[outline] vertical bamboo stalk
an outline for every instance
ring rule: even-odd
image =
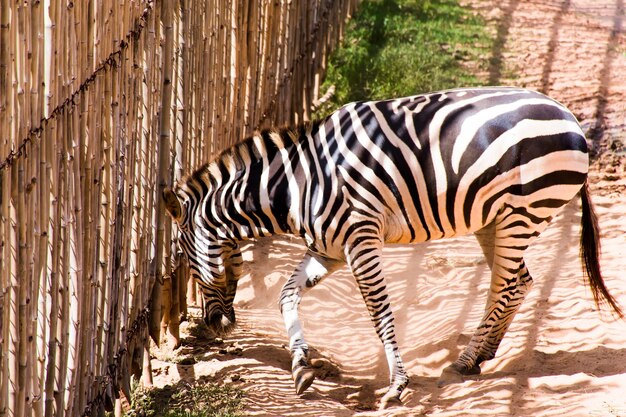
[[[171,297],[169,314],[170,316],[168,324],[169,332],[172,337],[174,349],[180,346],[180,335],[179,331],[180,319],[179,286],[181,281],[182,267],[181,263],[177,262],[174,266],[171,276],[170,285]],[[175,247],[171,246],[171,253],[176,253]],[[171,257],[173,263],[175,262]]]
[[[259,70],[258,35],[259,31],[258,24],[260,5],[254,2],[248,2],[248,21],[246,26],[248,43],[246,50],[248,66],[246,70],[244,93],[245,100],[244,105],[245,109],[244,122],[246,129],[245,134],[249,135],[256,122],[256,110],[258,79]]]
[[[8,415],[9,395],[9,375],[8,362],[9,328],[10,323],[6,318],[10,309],[10,299],[7,291],[11,283],[9,270],[6,266],[9,262],[11,250],[11,242],[9,238],[11,232],[10,211],[10,175],[7,169],[0,172],[0,231],[3,237],[0,241],[0,255],[3,266],[0,270],[0,314],[0,415],[4,416]],[[7,155],[11,146],[9,141],[12,136],[10,119],[11,115],[11,91],[12,77],[10,61],[11,47],[11,37],[9,0],[0,0],[0,146],[0,155]]]
[[[47,242],[47,220],[46,215],[48,211],[46,200],[47,195],[43,192],[46,188],[47,180],[44,161],[45,131],[39,137],[39,143],[32,152],[31,162],[33,179],[30,183],[36,185],[31,194],[31,202],[29,206],[32,210],[29,218],[34,222],[31,238],[33,254],[31,271],[32,283],[31,293],[32,299],[30,304],[31,316],[29,343],[31,351],[28,359],[31,369],[29,377],[31,381],[32,416],[43,417],[43,398],[45,329],[45,275],[43,271],[46,264]],[[34,105],[31,115],[31,125],[35,126],[40,118],[44,113],[44,95],[42,89],[45,81],[44,70],[44,46],[43,42],[44,30],[44,7],[39,3],[34,3],[32,7],[31,23],[32,55],[33,59],[31,63],[32,82],[31,87],[31,100]]]
[[[118,135],[120,158],[119,167],[121,171],[119,175],[121,183],[119,191],[122,197],[122,209],[118,213],[117,222],[121,223],[120,236],[120,276],[121,280],[119,312],[117,317],[118,325],[117,333],[120,341],[118,349],[126,349],[124,355],[120,357],[120,365],[118,372],[116,384],[129,399],[130,397],[130,366],[134,343],[128,340],[128,325],[131,321],[132,316],[131,305],[132,298],[129,283],[129,253],[125,242],[129,242],[131,229],[129,226],[132,206],[134,169],[134,149],[129,121],[128,112],[133,103],[133,99],[127,95],[131,71],[127,70],[130,62],[128,58],[128,49],[124,49],[120,57],[120,64],[117,71],[118,100]],[[128,7],[122,10],[122,21],[127,21],[132,10]]]
[[[104,339],[104,300],[106,296],[106,272],[105,268],[104,239],[107,233],[103,229],[105,222],[104,212],[107,208],[108,201],[106,197],[106,162],[104,128],[103,122],[104,94],[104,75],[100,74],[96,76],[89,103],[89,113],[92,128],[90,130],[91,138],[89,142],[93,147],[90,164],[93,174],[92,186],[91,223],[91,232],[94,250],[93,256],[92,277],[93,305],[90,314],[93,321],[93,332],[90,357],[90,371],[95,375],[101,375]],[[100,52],[103,40],[103,25],[104,19],[103,12],[106,8],[106,2],[100,7],[93,7],[95,23],[93,33],[93,44],[90,40],[91,56],[90,64],[94,66],[100,61]],[[90,397],[96,395],[100,388],[93,380],[87,387]]]
[[[91,380],[93,379],[93,340],[95,328],[95,323],[91,313],[94,301],[93,281],[94,277],[94,262],[97,244],[93,227],[95,214],[93,210],[92,198],[93,194],[92,190],[98,187],[94,184],[93,173],[93,153],[96,139],[91,128],[94,120],[90,118],[90,106],[92,102],[93,91],[89,91],[81,97],[79,134],[84,136],[84,142],[80,145],[82,153],[81,164],[81,192],[83,197],[81,218],[82,230],[80,234],[81,244],[83,249],[81,287],[82,285],[82,307],[80,311],[82,330],[80,337],[80,357],[78,362],[81,369],[77,382],[77,391],[73,406],[76,411],[84,410]],[[93,52],[92,48],[94,35],[93,14],[93,2],[89,1],[81,7],[80,22],[83,29],[80,44],[81,79],[86,79],[93,71]]]
[[[46,414],[47,400],[49,392],[48,387],[52,380],[48,374],[49,365],[51,360],[49,354],[53,347],[50,341],[52,332],[51,325],[54,319],[51,308],[51,290],[49,286],[53,262],[51,255],[54,235],[51,224],[53,183],[51,174],[55,161],[53,148],[49,142],[52,137],[53,123],[49,123],[42,133],[41,140],[42,144],[40,152],[41,156],[40,166],[42,175],[40,179],[39,199],[41,203],[40,220],[42,227],[42,237],[39,242],[41,253],[39,276],[39,293],[40,301],[38,309],[39,321],[38,355],[41,396],[41,408],[40,413],[44,415],[51,415],[52,409]],[[52,86],[50,69],[52,61],[52,43],[54,28],[50,22],[55,10],[52,6],[43,10],[42,24],[43,38],[42,53],[45,58],[41,64],[43,84],[42,83],[43,94],[46,98],[41,111],[42,115],[46,114],[49,105]]]
[[[125,135],[121,133],[120,106],[120,95],[119,86],[120,72],[117,67],[121,62],[115,65],[110,73],[110,80],[111,100],[109,105],[111,121],[112,169],[112,185],[111,190],[112,196],[111,215],[113,222],[111,226],[111,244],[108,250],[111,269],[108,281],[110,288],[110,296],[108,314],[110,326],[107,336],[107,347],[106,351],[107,363],[113,363],[115,357],[121,343],[119,335],[121,325],[119,316],[122,303],[123,291],[122,285],[124,272],[122,261],[123,233],[123,221],[125,178],[124,173],[125,169],[124,164]],[[108,387],[107,394],[108,399],[113,401],[116,393],[112,392],[113,387]],[[114,13],[114,18],[113,30],[117,28],[118,13]],[[118,383],[114,379],[114,384]]]
[[[180,179],[184,175],[184,171],[189,165],[190,160],[189,155],[190,151],[189,146],[190,137],[193,131],[192,124],[192,114],[191,110],[193,89],[193,58],[195,54],[192,53],[193,31],[193,21],[196,19],[192,13],[192,2],[186,2],[182,5],[186,8],[180,11],[182,29],[179,38],[182,44],[182,53],[180,62],[181,70],[179,79],[180,85],[180,93],[182,97],[182,107],[181,111],[182,123],[180,135],[177,141],[176,156],[176,164],[174,174],[174,179]]]
[[[182,141],[185,128],[182,116],[185,110],[182,97],[183,75],[183,65],[182,67],[184,29],[186,24],[183,20],[182,11],[180,7],[176,6],[173,11],[174,15],[173,22],[175,26],[175,31],[174,29],[176,50],[173,68],[173,84],[172,101],[171,105],[173,110],[174,120],[171,131],[172,136],[171,145],[172,152],[171,163],[171,169],[169,170],[168,181],[171,184],[174,180],[177,173],[181,168],[181,158],[184,153]],[[175,346],[180,345],[180,339],[179,328],[181,316],[181,310],[179,290],[179,279],[173,289],[174,298],[172,304],[171,318],[169,325],[170,332],[174,339]],[[169,230],[165,233],[170,236],[170,258],[174,265],[178,264],[178,254],[174,243],[175,227],[171,221]]]
[[[137,232],[135,225],[136,213],[138,208],[136,203],[139,192],[138,187],[139,183],[136,179],[137,173],[137,153],[139,134],[137,126],[138,122],[137,111],[138,113],[137,98],[139,97],[138,90],[137,71],[135,66],[138,40],[136,39],[132,46],[125,53],[123,74],[124,90],[129,93],[124,98],[125,111],[123,112],[126,133],[129,137],[126,150],[127,160],[126,181],[128,185],[127,190],[125,217],[124,242],[128,242],[128,247],[124,252],[124,260],[126,279],[125,279],[126,324],[134,321],[141,306],[139,285],[140,277],[138,273],[136,244]],[[132,15],[132,9],[127,13]]]
[[[6,341],[7,349],[7,362],[8,376],[7,380],[8,397],[7,401],[9,416],[15,416],[19,402],[18,358],[19,346],[19,309],[18,305],[19,287],[19,280],[17,268],[17,252],[19,235],[17,223],[12,221],[6,235],[10,250],[8,260],[5,265],[9,278],[6,293],[8,308],[7,314],[8,318],[8,332]],[[9,219],[17,219],[16,195],[18,186],[17,166],[12,168],[10,174],[11,179],[9,189],[11,190],[9,206]]]
[[[143,160],[142,179],[143,200],[146,207],[150,207],[153,190],[152,161],[152,151],[154,147],[150,138],[152,137],[153,115],[156,112],[152,90],[154,79],[156,61],[155,57],[157,40],[156,31],[156,15],[149,23],[148,28],[145,70],[145,77],[147,81],[144,85],[144,91],[143,95],[146,99],[146,110],[143,124],[145,132],[142,139],[142,148],[146,150]],[[156,259],[154,255],[156,251],[156,241],[150,240],[145,243],[145,260],[151,259],[148,268],[149,281],[151,282],[149,331],[150,335],[158,346],[160,342],[161,298],[161,279],[156,273]],[[153,227],[157,219],[149,215],[144,221],[144,228]]]
[[[193,132],[193,123],[194,119],[192,111],[192,101],[194,74],[194,55],[192,48],[195,42],[194,35],[194,24],[197,18],[193,12],[193,5],[189,2],[184,3],[185,8],[180,10],[181,28],[179,38],[182,43],[182,52],[180,62],[180,71],[179,78],[180,88],[179,92],[182,96],[181,123],[181,129],[176,141],[176,149],[174,173],[174,180],[178,180],[182,178],[187,167],[189,167],[191,150],[190,142]],[[179,289],[180,298],[179,302],[184,306],[182,309],[182,316],[187,316],[186,299],[187,301],[185,288]]]
[[[83,280],[85,273],[84,256],[85,250],[89,249],[90,244],[84,245],[84,236],[82,178],[84,178],[84,139],[79,118],[80,114],[77,110],[70,115],[70,128],[72,141],[71,146],[71,155],[70,166],[72,181],[69,189],[71,205],[69,207],[70,220],[70,264],[74,266],[70,271],[70,276],[68,292],[69,306],[68,353],[67,361],[66,390],[64,401],[67,415],[72,415],[72,410],[81,386],[80,382],[82,365],[80,359],[81,352],[83,347],[81,334],[84,328],[82,313],[86,297]],[[80,107],[84,97],[80,97]]]
[[[163,274],[162,279],[161,298],[162,310],[162,315],[160,323],[160,327],[159,331],[160,333],[159,340],[167,342],[167,331],[171,318],[172,285],[172,276]]]
[[[192,145],[191,150],[193,158],[190,162],[190,166],[197,166],[199,161],[205,153],[205,145],[196,141],[203,139],[208,142],[209,134],[208,130],[202,135],[205,120],[210,116],[210,108],[206,107],[210,96],[214,92],[206,89],[209,87],[208,80],[210,74],[204,69],[204,65],[209,62],[209,50],[210,46],[214,41],[214,32],[211,21],[214,17],[214,12],[209,15],[203,12],[206,7],[205,0],[200,0],[195,8],[194,16],[196,21],[193,27],[193,36],[199,45],[198,52],[201,53],[201,58],[194,61],[195,67],[193,72],[196,82],[206,94],[199,94],[194,91],[194,108],[198,110],[194,112],[194,123],[192,127],[192,133],[195,139],[194,144],[200,144],[196,147]],[[199,41],[204,38],[205,40]]]
[[[165,220],[163,201],[160,197],[164,188],[168,185],[170,165],[169,161],[171,149],[170,138],[170,123],[173,62],[172,58],[173,48],[173,5],[171,0],[165,0],[161,7],[164,40],[162,50],[162,75],[161,82],[162,88],[161,93],[159,119],[159,139],[157,172],[158,184],[156,191],[156,221],[155,228],[156,232],[155,239],[156,243],[155,262],[155,276],[157,280],[171,275],[169,259],[169,251],[164,255],[163,250],[165,246],[165,232],[164,223],[170,220]],[[164,296],[162,301],[166,303],[170,300]],[[169,313],[169,307],[165,306],[164,311]]]
[[[156,248],[152,239],[153,233],[152,227],[154,222],[152,214],[148,215],[147,210],[153,186],[151,174],[153,142],[152,126],[155,116],[151,113],[155,112],[153,102],[154,94],[152,93],[153,79],[154,56],[156,51],[156,15],[148,22],[146,38],[146,51],[144,55],[144,78],[149,81],[142,84],[145,107],[143,122],[142,147],[145,151],[142,156],[142,203],[146,208],[146,214],[142,218],[143,229],[149,232],[148,238],[143,243],[143,253],[146,271],[150,285],[149,289],[150,297],[150,316],[148,324],[150,337],[159,345],[160,300],[155,303],[155,296],[160,298],[160,289],[158,279],[155,283],[155,267],[154,254]],[[158,320],[155,326],[154,319]]]
[[[202,116],[202,124],[197,127],[203,126],[198,130],[202,131],[205,141],[201,146],[202,151],[199,156],[200,160],[209,160],[212,152],[212,143],[216,132],[220,128],[215,116],[219,113],[218,104],[220,80],[219,75],[222,69],[218,67],[221,48],[220,16],[223,13],[221,5],[205,1],[205,7],[203,11],[208,18],[208,28],[209,26],[208,42],[204,51],[204,58],[200,64],[199,70],[201,74],[206,74],[204,91],[209,93],[202,98],[201,108],[205,110]],[[213,10],[212,14],[208,10]]]
[[[13,307],[17,306],[17,311],[13,310],[16,314],[13,318],[15,322],[10,343],[14,349],[9,358],[18,362],[11,364],[14,372],[15,396],[14,412],[19,416],[25,414],[27,381],[25,380],[27,363],[26,346],[26,303],[27,289],[23,277],[26,277],[26,216],[18,216],[13,218],[15,223],[14,229],[15,237],[14,253],[16,266],[14,278],[12,285],[15,297]],[[30,66],[27,62],[29,48],[27,36],[29,32],[25,29],[28,11],[27,6],[19,3],[17,13],[17,25],[15,25],[20,42],[14,60],[14,66],[17,76],[17,113],[19,138],[27,132],[30,125],[29,106],[25,92],[28,91],[29,73]],[[12,200],[16,213],[24,213],[25,173],[25,162],[21,158],[15,162],[12,172]]]
[[[45,301],[46,307],[43,308],[44,316],[48,322],[45,344],[46,345],[44,395],[44,416],[49,417],[55,414],[54,401],[54,390],[55,386],[57,354],[58,300],[60,248],[60,229],[59,225],[60,213],[60,204],[59,200],[61,184],[61,165],[62,155],[57,149],[57,128],[57,123],[53,120],[49,125],[49,135],[50,143],[45,146],[46,159],[50,162],[50,167],[46,167],[46,171],[50,180],[49,191],[45,193],[44,200],[50,202],[47,206],[46,221],[49,225],[48,237],[51,244],[46,251],[50,264],[44,272],[47,276],[46,284],[47,294]],[[56,101],[59,93],[58,79],[52,75],[58,72],[57,64],[59,51],[58,46],[58,31],[56,25],[58,3],[51,3],[48,12],[49,25],[46,33],[50,35],[46,46],[52,58],[46,65],[46,72],[48,95]],[[51,99],[48,107],[52,107]]]
[[[65,365],[65,373],[63,406],[66,415],[72,415],[72,407],[78,388],[77,379],[80,374],[80,362],[78,358],[80,346],[81,317],[80,316],[83,300],[81,283],[83,272],[82,217],[82,208],[81,172],[84,158],[83,153],[83,137],[80,130],[79,111],[72,111],[67,117],[67,125],[66,148],[69,155],[68,160],[68,186],[67,191],[69,199],[66,209],[66,214],[68,221],[68,253],[69,275],[67,280],[66,297],[68,303],[67,310],[69,314],[65,318],[67,328],[65,341],[67,353],[64,357]],[[68,18],[69,30],[66,35],[68,50],[69,71],[67,83],[70,92],[78,90],[76,81],[79,77],[80,71],[78,64],[78,51],[75,47],[84,36],[81,32],[85,23],[80,21],[80,11],[82,3],[68,9],[67,14]]]
[[[37,280],[35,274],[35,267],[38,245],[35,241],[35,229],[40,228],[37,219],[37,199],[32,197],[38,195],[35,189],[37,174],[38,162],[36,158],[32,157],[24,160],[25,169],[24,176],[25,186],[23,198],[26,214],[25,245],[24,249],[25,257],[25,274],[22,278],[24,289],[21,302],[24,308],[23,339],[22,354],[24,378],[23,380],[25,397],[24,402],[24,414],[33,415],[34,393],[37,388],[36,373],[36,351],[35,346],[37,292],[36,288]],[[32,127],[37,122],[36,117],[39,111],[38,88],[38,43],[32,39],[36,37],[36,30],[32,26],[37,23],[37,9],[31,5],[30,13],[27,17],[30,29],[27,33],[29,50],[28,55],[28,70],[30,74],[29,93],[27,97],[29,104],[29,123]],[[33,155],[39,155],[39,144],[36,139],[32,141],[31,150]]]
[[[218,93],[217,100],[217,113],[215,116],[217,128],[215,136],[211,142],[212,147],[210,157],[211,159],[218,153],[222,146],[228,127],[228,97],[230,86],[229,78],[230,68],[229,56],[230,50],[229,38],[231,22],[229,18],[230,12],[230,2],[221,2],[221,12],[219,16],[219,35],[218,39],[219,51],[218,61],[216,66],[219,71],[217,89]]]
[[[189,273],[186,262],[183,256],[178,253],[177,258],[178,263],[181,265],[181,269],[179,278],[178,283],[178,302],[181,320],[184,318],[186,320],[188,316],[188,310],[186,292],[187,286],[187,282],[189,278]]]
[[[46,128],[41,135],[41,144],[39,152],[39,174],[37,180],[39,185],[37,200],[39,212],[38,216],[40,235],[38,240],[39,252],[35,267],[36,281],[38,287],[37,318],[37,375],[38,383],[34,395],[37,400],[35,407],[35,413],[37,417],[44,416],[44,405],[46,360],[50,360],[46,354],[46,345],[48,340],[50,315],[47,313],[48,299],[46,295],[48,290],[48,267],[50,258],[48,254],[50,242],[49,238],[50,190],[50,164],[54,159],[50,159],[49,150],[51,146],[47,143],[48,133]]]
[[[224,136],[220,138],[222,141],[214,152],[216,153],[225,148],[227,144],[232,143],[234,137],[238,136],[239,128],[237,121],[237,95],[236,91],[237,77],[237,43],[242,41],[237,35],[238,24],[237,23],[238,1],[231,1],[227,8],[227,18],[226,22],[229,27],[227,45],[226,44],[228,60],[224,63],[227,76],[227,89],[224,110]]]
[[[111,262],[112,252],[114,212],[115,206],[114,184],[115,180],[115,165],[113,161],[114,149],[115,144],[113,139],[112,126],[112,78],[111,71],[106,71],[101,78],[102,92],[99,107],[100,117],[103,122],[101,129],[101,151],[103,167],[102,174],[102,206],[100,220],[102,237],[100,241],[100,269],[99,284],[102,289],[100,304],[100,350],[96,356],[98,361],[97,373],[101,375],[106,373],[108,364],[113,355],[114,342],[111,338],[114,324],[111,320],[115,310],[113,301],[115,297],[113,291],[117,288]],[[101,16],[103,29],[100,38],[102,50],[109,51],[113,40],[112,27],[109,16]],[[104,408],[108,410],[112,408],[111,397],[106,395]],[[104,11],[113,6],[113,2],[107,0]]]
[[[57,130],[58,134],[57,139],[60,143],[61,173],[61,183],[59,200],[60,210],[60,217],[57,224],[60,228],[60,240],[61,244],[60,253],[61,262],[60,262],[58,295],[59,299],[59,323],[56,336],[58,347],[58,353],[55,364],[59,378],[55,382],[55,390],[54,395],[56,411],[55,417],[65,417],[64,397],[66,385],[67,370],[66,365],[70,347],[69,336],[69,294],[71,275],[71,269],[70,252],[71,252],[69,207],[70,203],[69,192],[71,177],[68,162],[68,150],[66,140],[70,134],[68,116],[64,114]],[[62,62],[63,74],[67,74],[67,64]],[[67,89],[63,88],[65,94]],[[62,81],[65,87],[67,85]]]
[[[61,242],[60,255],[61,259],[58,277],[60,281],[58,289],[59,305],[59,324],[56,335],[59,353],[56,358],[56,365],[58,378],[55,382],[55,417],[61,417],[65,416],[64,397],[66,386],[67,369],[66,365],[70,347],[69,334],[69,295],[72,264],[70,258],[71,248],[70,231],[71,225],[69,192],[70,188],[71,176],[69,168],[70,145],[68,144],[71,134],[69,116],[66,111],[59,117],[57,132],[57,138],[61,163],[60,174],[62,178],[59,197],[60,217],[56,227],[60,227]],[[68,58],[69,46],[68,32],[70,28],[69,22],[71,14],[65,4],[59,7],[59,19],[57,23],[62,31],[57,32],[59,41],[58,46],[62,55],[59,60],[58,87],[60,93],[58,97],[60,103],[63,97],[67,97],[71,90],[71,62]]]
[[[194,133],[196,137],[197,150],[195,154],[194,166],[196,166],[209,155],[213,126],[209,130],[209,123],[212,123],[212,116],[215,109],[210,103],[216,93],[211,83],[215,72],[215,64],[211,61],[215,55],[212,51],[215,47],[216,41],[216,31],[215,22],[217,18],[215,13],[206,13],[207,5],[207,0],[202,0],[201,8],[198,6],[198,11],[201,16],[200,21],[196,26],[196,36],[198,40],[203,39],[206,30],[206,40],[202,44],[203,59],[196,61],[197,65],[196,74],[200,74],[199,83],[208,94],[196,94],[196,109],[203,109],[196,113],[196,124],[194,128]]]
[[[46,373],[44,409],[46,417],[51,417],[55,414],[54,403],[54,393],[56,373],[57,341],[58,313],[58,297],[60,261],[60,229],[59,224],[61,216],[60,202],[60,189],[62,188],[63,172],[61,168],[62,162],[62,153],[56,150],[57,146],[51,146],[48,149],[50,160],[55,162],[53,166],[53,172],[51,176],[53,180],[50,212],[52,239],[51,254],[50,258],[52,261],[51,270],[48,281],[50,313],[49,336],[48,340]],[[56,123],[53,121],[53,128],[56,132]],[[58,142],[54,141],[54,145]]]
[[[141,382],[144,387],[152,387],[153,385],[152,372],[150,356],[150,341],[148,335],[142,339],[143,343],[143,358],[142,375]]]

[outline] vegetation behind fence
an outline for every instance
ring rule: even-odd
[[[128,392],[130,373],[139,375],[150,359],[146,353],[149,326],[177,313],[168,299],[179,299],[184,286],[172,283],[172,230],[159,198],[162,188],[227,146],[265,125],[297,122],[309,118],[329,50],[338,42],[345,20],[358,0],[267,1],[221,0],[174,1],[44,1],[20,2],[0,0],[0,416],[65,416],[98,415],[111,408],[119,390]]]

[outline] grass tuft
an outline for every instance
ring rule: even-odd
[[[194,383],[179,382],[174,386],[168,386],[147,390],[137,389],[133,394],[131,407],[132,411],[126,414],[126,417],[242,417],[244,391],[230,385],[220,385],[209,383],[194,382]]]
[[[406,96],[431,91],[463,86],[474,86],[484,84],[489,63],[485,57],[489,55],[492,42],[484,21],[459,5],[457,0],[367,0],[362,2],[348,26],[343,42],[331,57],[326,78],[321,90],[325,91],[331,85],[335,85],[336,91],[334,97],[317,111],[316,116],[321,117],[345,103],[363,100],[372,100]]]

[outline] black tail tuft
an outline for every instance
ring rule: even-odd
[[[590,199],[587,182],[586,181],[581,190],[582,211],[581,228],[580,254],[583,264],[583,273],[589,283],[596,304],[599,309],[601,304],[608,304],[614,312],[620,318],[625,318],[620,305],[609,292],[604,283],[601,273],[599,261],[600,248],[599,229],[596,215]]]

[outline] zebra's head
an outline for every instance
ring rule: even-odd
[[[179,187],[172,189],[166,188],[163,193],[163,197],[167,211],[178,225],[180,231],[179,244],[188,261],[190,275],[195,280],[202,290],[204,306],[204,321],[212,332],[218,335],[224,335],[232,331],[235,325],[235,312],[233,306],[239,276],[241,275],[241,256],[237,244],[230,242],[218,237],[215,228],[207,218],[201,214],[202,199],[198,198],[201,194],[187,186]]]

